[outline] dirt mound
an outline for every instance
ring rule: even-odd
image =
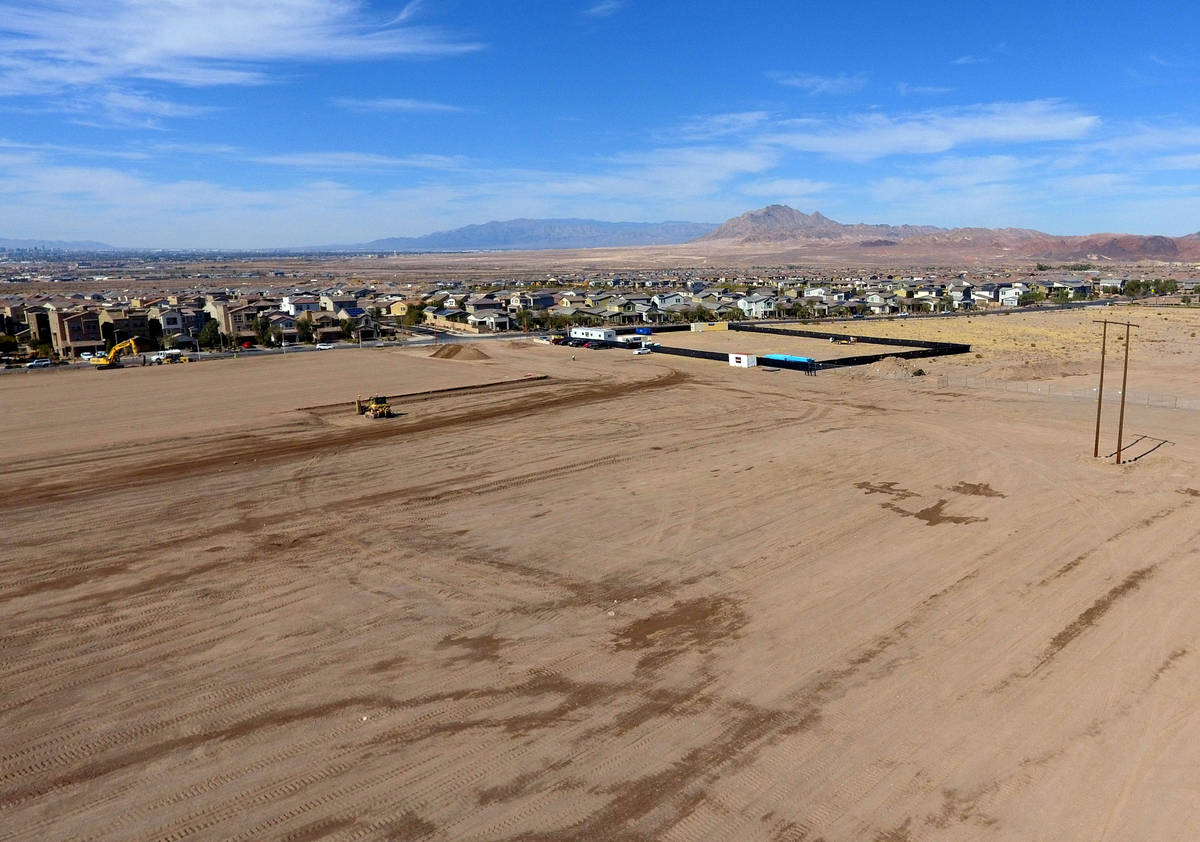
[[[914,376],[920,366],[914,365],[912,361],[895,357],[887,357],[873,364],[851,368],[849,378],[859,380],[890,379],[904,379]]]
[[[458,344],[451,344],[443,346],[429,355],[434,358],[445,359],[478,360],[490,359],[490,356],[483,351],[473,346],[466,346]]]

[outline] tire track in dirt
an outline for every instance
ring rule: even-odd
[[[522,392],[517,398],[481,408],[472,408],[394,424],[388,423],[302,435],[222,438],[209,449],[204,460],[179,456],[173,452],[144,467],[126,462],[122,475],[123,482],[143,490],[147,487],[210,472],[213,465],[252,459],[264,465],[328,450],[343,453],[349,449],[373,445],[385,440],[503,418],[520,418],[556,410],[579,407],[606,400],[676,387],[686,383],[692,378],[684,372],[672,370],[650,379],[625,383],[586,383],[568,386],[541,386],[533,396]],[[71,481],[31,484],[22,495],[18,508],[30,508],[111,491],[111,481],[109,475],[90,479],[85,475]],[[239,443],[239,438],[249,438],[248,443]]]
[[[67,734],[59,733],[37,744],[26,746],[6,757],[0,765],[0,783],[6,783],[93,756],[118,746],[135,742],[158,732],[175,728],[191,720],[209,718],[223,710],[241,705],[263,696],[268,696],[280,689],[303,679],[313,671],[338,662],[339,656],[327,656],[265,683],[252,686],[229,686],[212,691],[201,698],[207,699],[204,705],[169,718],[142,723],[136,726],[115,731],[76,745],[64,747],[74,736],[91,734],[89,729],[81,728]],[[13,764],[24,756],[49,754],[34,761],[26,761],[26,766],[18,767]],[[234,723],[237,717],[227,717],[214,724]],[[162,696],[177,695],[177,688],[169,688]],[[5,803],[5,794],[0,792],[0,804]]]
[[[203,651],[226,639],[230,633],[226,629],[213,634],[212,629],[216,621],[210,617],[199,619],[189,625],[198,627],[180,635],[185,639],[209,632],[209,636],[184,646],[178,646],[179,639],[164,639],[164,631],[159,628],[142,635],[139,640],[151,639],[151,643],[132,649],[127,648],[124,641],[120,641],[120,648],[108,657],[99,657],[80,665],[74,665],[46,676],[36,676],[40,684],[60,678],[60,672],[68,674],[74,678],[66,683],[43,689],[14,701],[6,700],[0,710],[6,713],[29,704],[42,698],[72,689],[137,668],[146,661],[143,657],[133,664],[125,663],[99,672],[91,671],[94,666],[109,661],[126,661],[154,649],[166,648],[173,659]],[[311,585],[307,584],[291,592],[306,594],[257,612],[256,619],[261,621],[265,616],[305,601]],[[228,613],[236,615],[236,619],[245,619],[245,608],[231,608]],[[59,662],[69,660],[73,655],[64,655]],[[107,650],[113,647],[103,643],[99,648]]]

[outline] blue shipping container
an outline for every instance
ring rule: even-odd
[[[762,356],[762,359],[801,363],[810,363],[814,362],[813,358],[792,355],[778,354],[770,354]]]
[[[652,328],[648,327],[635,327],[635,333],[641,335],[652,335]]]

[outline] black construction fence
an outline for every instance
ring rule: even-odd
[[[970,351],[970,344],[941,342],[926,340],[863,336],[833,333],[822,331],[767,327],[755,324],[731,323],[729,330],[832,340],[839,343],[848,340],[860,343],[906,347],[913,350],[861,355],[818,361],[811,365],[818,369],[869,365],[889,357],[904,359],[915,359],[964,354]],[[775,360],[770,360],[771,366],[785,367]]]
[[[760,366],[801,371],[812,374],[821,369],[869,365],[889,357],[904,359],[919,359],[968,353],[971,345],[926,340],[863,336],[834,333],[823,331],[770,327],[749,323],[730,323],[728,330],[831,340],[844,343],[847,339],[859,343],[904,347],[910,350],[861,355],[809,362],[793,360],[759,358]],[[654,344],[653,351],[657,353],[724,362],[728,362],[729,354],[724,352],[705,351]],[[690,324],[654,326],[652,335],[645,336],[648,340],[661,333],[690,330]],[[634,328],[617,328],[617,334],[634,333]],[[609,347],[628,347],[616,342],[604,342]]]

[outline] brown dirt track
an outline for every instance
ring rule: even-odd
[[[0,376],[5,455],[0,660],[0,839],[876,839],[1200,839],[1197,587],[1200,583],[1200,412],[1131,406],[1125,427],[1174,442],[1122,467],[1090,457],[1094,404],[1029,394],[945,388],[936,376],[891,380],[737,370],[698,360],[548,347],[488,344],[489,360],[430,359],[429,350],[338,352],[106,372],[22,372]],[[1196,341],[1174,316],[1148,324],[1130,372],[1195,394]],[[931,376],[965,366],[976,374],[1030,367],[1024,342],[985,344],[982,359],[933,361]],[[386,392],[403,416],[374,422],[350,414],[353,395]],[[1022,330],[1073,337],[1084,315],[1029,317]],[[1035,367],[1086,365],[1085,334],[1055,359],[1039,337]],[[1178,343],[1179,357],[1138,357],[1157,340]]]

